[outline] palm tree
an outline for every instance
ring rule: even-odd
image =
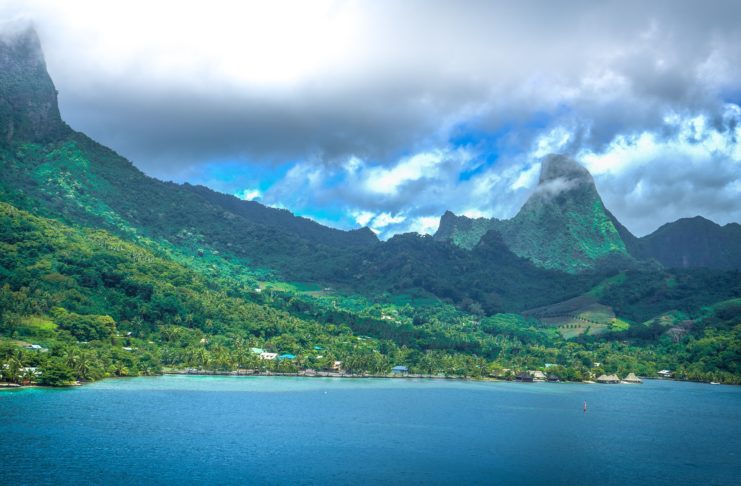
[[[92,375],[94,365],[94,361],[87,352],[80,352],[77,358],[74,369],[77,375],[78,380],[82,380],[85,381],[90,379]]]
[[[18,383],[20,376],[20,371],[23,365],[19,358],[16,356],[11,356],[2,368],[3,375],[8,382],[14,383]]]
[[[129,372],[129,371],[124,365],[122,362],[117,362],[113,364],[113,371],[114,375],[119,376],[127,376]]]

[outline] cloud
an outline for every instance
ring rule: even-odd
[[[243,190],[235,192],[234,195],[239,198],[245,200],[250,201],[258,199],[262,197],[262,192],[258,189],[243,189]]]
[[[741,108],[734,104],[726,104],[720,116],[713,118],[706,115],[688,117],[670,116],[665,119],[665,130],[643,132],[629,136],[618,136],[602,150],[595,151],[586,149],[579,153],[579,158],[594,175],[596,184],[608,208],[633,231],[639,235],[647,234],[662,224],[679,218],[701,215],[722,224],[741,221],[741,134]]]
[[[10,0],[0,5],[0,18],[30,18],[39,29],[51,75],[58,87],[62,113],[71,126],[116,149],[149,174],[166,179],[203,183],[228,193],[259,187],[261,201],[348,228],[373,221],[367,215],[405,219],[376,227],[384,237],[402,231],[426,231],[443,211],[511,218],[536,184],[540,156],[557,151],[582,159],[592,171],[607,204],[630,229],[642,234],[673,218],[700,213],[722,222],[739,220],[737,107],[741,98],[741,8],[735,0],[706,2],[638,1],[498,2],[470,0],[463,9],[457,2],[330,1],[220,2],[204,7],[201,2],[71,1],[58,4],[36,0]],[[229,167],[235,178],[212,175],[219,165]]]

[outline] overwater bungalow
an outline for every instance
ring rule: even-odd
[[[624,383],[635,384],[639,384],[643,381],[639,378],[633,373],[629,373],[622,381]]]
[[[598,382],[596,383],[607,384],[619,384],[621,381],[619,377],[617,375],[613,374],[609,375],[605,375],[603,374],[598,377],[596,381]]]

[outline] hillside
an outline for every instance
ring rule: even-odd
[[[685,349],[706,338],[713,344],[710,356],[737,352],[735,305],[718,305],[741,296],[741,276],[732,263],[720,269],[668,268],[639,260],[653,256],[667,266],[711,265],[713,259],[733,262],[736,224],[717,229],[702,222],[703,239],[696,242],[670,224],[645,241],[635,238],[605,209],[588,172],[575,162],[556,155],[545,161],[538,188],[513,220],[472,220],[446,213],[435,237],[405,234],[380,243],[370,230],[339,231],[280,210],[194,186],[164,182],[148,177],[122,156],[66,126],[59,113],[54,86],[47,74],[37,37],[31,30],[16,39],[0,41],[0,241],[0,362],[40,364],[48,375],[87,380],[108,376],[158,372],[164,367],[232,370],[250,368],[292,371],[309,367],[328,369],[339,358],[348,372],[384,373],[400,362],[419,372],[478,377],[505,367],[512,369],[542,368],[545,362],[557,362],[572,380],[591,377],[594,356],[610,371],[651,374],[661,367],[684,368],[688,376],[741,381],[734,363],[686,358]],[[666,315],[693,322],[677,343],[669,333]],[[282,361],[259,361],[247,348],[257,347],[294,356]],[[571,332],[574,321],[548,321],[563,317],[602,325]],[[19,349],[31,343],[49,347],[49,355]],[[688,265],[671,265],[671,244]],[[566,308],[559,316],[536,310]],[[726,253],[714,252],[718,240],[728,247]]]
[[[741,269],[741,225],[733,223],[722,226],[702,217],[698,216],[693,218],[685,218],[663,225],[654,232],[640,239],[641,250],[645,255],[655,259],[667,268],[684,268],[703,267],[728,270],[733,269]]]

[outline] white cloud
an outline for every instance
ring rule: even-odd
[[[407,218],[401,214],[393,215],[389,213],[381,213],[374,217],[370,223],[371,227],[375,229],[380,230],[390,225],[404,222]]]
[[[259,189],[251,189],[247,188],[240,191],[235,192],[234,195],[239,198],[245,200],[250,201],[261,198],[263,194]]]
[[[437,231],[439,224],[439,217],[433,217],[421,217],[415,218],[411,224],[409,225],[408,230],[422,234],[428,234],[432,235]]]
[[[354,219],[357,224],[362,227],[368,225],[371,220],[375,217],[375,213],[368,211],[351,211],[351,215]]]
[[[376,193],[388,195],[395,194],[401,186],[408,182],[418,180],[422,178],[434,178],[437,174],[438,165],[443,161],[443,153],[439,151],[433,152],[423,152],[401,160],[394,166],[390,168],[376,167],[367,170],[365,175],[366,179],[365,185],[371,191]]]

